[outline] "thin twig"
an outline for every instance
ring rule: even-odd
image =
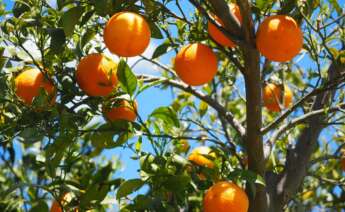
[[[219,114],[225,118],[236,131],[240,136],[242,139],[245,135],[245,128],[240,124],[238,120],[236,120],[231,112],[226,110],[226,108],[215,100],[199,91],[194,89],[190,86],[178,81],[165,78],[146,75],[142,75],[138,77],[142,79],[146,82],[161,81],[162,81],[163,85],[164,83],[169,85],[180,89],[184,91],[192,94],[196,97],[202,100],[207,103],[216,110]]]

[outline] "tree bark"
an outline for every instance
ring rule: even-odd
[[[245,64],[246,72],[245,79],[246,97],[247,101],[246,102],[247,132],[245,142],[246,149],[248,157],[248,168],[252,171],[264,178],[265,174],[265,167],[263,147],[262,136],[260,130],[262,126],[262,122],[261,89],[261,74],[259,64],[259,53],[255,50],[245,50]],[[256,191],[254,195],[250,195],[250,207],[249,211],[256,212],[266,212],[267,207],[266,194],[265,187],[261,185],[256,185]]]
[[[240,31],[232,14],[230,14],[227,4],[224,0],[209,0],[215,10],[216,14],[224,23],[225,29],[242,37],[244,41],[244,46],[242,43],[238,43],[243,52],[244,58],[244,73],[246,93],[246,113],[247,121],[246,119],[247,130],[245,136],[244,142],[248,157],[248,169],[263,177],[265,176],[265,162],[264,157],[262,135],[260,131],[262,126],[261,85],[260,55],[255,46],[255,30],[252,23],[253,21],[251,17],[251,6],[249,1],[237,1],[243,18],[243,22]],[[266,190],[264,186],[260,185],[256,185],[256,191],[254,193],[247,188],[247,192],[249,195],[250,205],[249,211],[256,212],[266,212],[267,206]]]

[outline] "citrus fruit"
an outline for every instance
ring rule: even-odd
[[[121,100],[117,102],[116,102],[114,107],[110,108],[104,108],[104,115],[108,120],[112,121],[123,120],[127,121],[134,122],[137,116],[137,103],[136,101],[132,102],[130,102],[126,100]]]
[[[282,87],[281,85],[277,85],[273,83],[269,83],[264,87],[263,92],[263,99],[265,107],[269,110],[275,112],[280,112],[282,108],[280,107],[282,106],[286,108],[291,104],[292,100],[292,95],[293,95],[290,89],[287,85],[284,85],[284,92],[282,97]]]
[[[247,196],[245,192],[239,187],[235,184],[230,182],[221,181],[209,188],[204,197],[203,204],[204,208],[204,212],[247,212],[249,205],[249,201]]]
[[[194,43],[183,47],[178,53],[175,59],[175,70],[177,74],[186,84],[194,86],[201,85],[205,84],[212,80],[216,74],[217,70],[217,58],[210,48],[203,44],[199,43]]]
[[[301,51],[303,43],[303,37],[301,29],[293,18],[285,15],[276,15],[266,18],[260,25],[256,37],[256,44],[257,48],[261,53],[263,55],[270,60],[280,62],[285,62],[290,60],[294,57]]]
[[[52,101],[55,102],[55,88],[53,84],[47,79],[46,79],[44,75],[40,70],[32,68],[29,68],[20,73],[15,79],[15,92],[18,97],[26,104],[31,104],[34,98],[35,97],[39,96],[40,90],[40,89],[44,89],[51,98],[52,96]]]
[[[60,205],[58,201],[54,200],[51,207],[50,212],[63,212],[63,208],[62,210],[61,205],[65,207],[66,205],[70,203],[73,198],[73,195],[71,193],[67,192],[63,194],[60,201]],[[80,211],[76,208],[72,210],[72,212],[76,212]]]
[[[118,82],[116,74],[117,68],[117,64],[110,59],[105,56],[101,54],[91,54],[81,59],[78,65],[76,73],[76,79],[79,86],[87,95],[92,96],[105,96],[109,95],[116,86]]]
[[[213,151],[212,153],[212,149],[206,146],[199,146],[192,150],[191,154],[189,155],[188,160],[193,162],[197,164],[197,165],[204,166],[209,168],[213,168],[214,166],[214,162],[208,158],[208,157],[215,158],[216,158],[216,155]],[[209,156],[207,157],[205,156]]]
[[[131,12],[120,12],[113,15],[107,23],[105,27],[103,36],[106,47],[113,53],[119,56],[126,57],[131,57],[139,55],[143,53],[148,46],[150,42],[151,32],[148,24],[144,18],[138,14]]]

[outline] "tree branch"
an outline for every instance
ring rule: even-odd
[[[335,80],[331,82],[326,83],[322,88],[317,88],[310,92],[300,99],[291,107],[282,114],[272,122],[265,127],[261,129],[262,134],[265,134],[276,127],[283,121],[296,109],[312,97],[318,94],[320,94],[326,91],[330,90],[335,89],[340,85],[344,83],[345,75],[345,74],[340,74],[340,76]]]
[[[286,160],[285,168],[283,172],[277,176],[276,184],[268,189],[271,204],[269,210],[270,212],[281,211],[284,206],[297,191],[307,173],[308,164],[312,154],[315,150],[317,146],[317,141],[321,132],[324,127],[323,123],[326,118],[325,114],[320,112],[319,114],[310,116],[306,122],[307,127],[303,129],[297,140],[295,147],[288,149]],[[316,97],[312,107],[312,111],[318,111],[330,105],[334,97],[336,90],[330,90],[319,93]],[[330,66],[328,72],[328,79],[325,83],[333,82],[341,76],[345,71],[345,66],[339,64],[335,61]]]
[[[273,135],[269,141],[272,144],[272,146],[282,133],[301,123],[305,123],[306,122],[312,118],[316,116],[323,115],[327,115],[325,114],[336,112],[345,109],[345,103],[342,103],[338,105],[330,108],[325,108],[317,110],[312,111],[301,116],[292,120],[284,125],[281,126]],[[324,125],[323,122],[322,125]]]
[[[255,32],[254,28],[252,24],[253,22],[252,18],[251,14],[252,15],[250,2],[246,0],[237,0],[237,4],[239,5],[240,11],[243,21],[241,29],[243,36],[244,34],[245,40],[245,41],[251,45],[251,46],[255,47]]]
[[[233,41],[233,42],[242,47],[250,49],[254,47],[248,44],[248,43],[244,41],[239,23],[238,24],[236,20],[237,20],[229,10],[227,3],[226,3],[222,0],[212,0],[215,1],[217,5],[219,4],[221,5],[216,7],[222,7],[223,3],[225,3],[226,9],[223,8],[223,9],[216,11],[216,16],[220,18],[224,24],[224,27],[218,24],[214,19],[210,17],[207,11],[195,0],[190,0],[190,1],[199,11],[199,12],[203,14],[203,16],[207,18],[207,20],[215,26],[226,36]],[[224,20],[220,17],[228,17]],[[235,25],[239,27],[234,29],[233,29]]]
[[[246,122],[247,128],[245,140],[245,145],[248,157],[248,169],[265,178],[265,164],[263,144],[263,139],[260,131],[262,126],[262,104],[261,81],[262,79],[260,67],[260,55],[255,46],[255,40],[254,27],[252,23],[250,3],[247,0],[237,1],[240,8],[243,22],[241,29],[241,34],[244,38],[247,47],[239,45],[243,53],[244,65],[245,69],[244,74],[246,94],[246,115],[247,119]],[[267,212],[267,199],[265,187],[257,183],[255,191],[250,190],[248,185],[247,187],[247,191],[250,200],[249,209],[250,212]],[[213,0],[214,4],[218,3],[218,6],[225,6],[219,2],[221,1]]]
[[[163,80],[161,84],[167,84],[176,88],[178,88],[184,91],[192,94],[196,97],[202,100],[208,104],[213,108],[230,123],[231,126],[237,131],[239,135],[243,138],[245,134],[245,128],[241,125],[239,121],[234,118],[233,114],[225,109],[225,107],[220,104],[215,100],[199,91],[194,89],[191,87],[181,82],[175,81],[177,80],[172,80],[165,78],[146,75],[141,75],[137,77],[144,80],[144,82],[150,82]]]
[[[240,37],[242,33],[241,34],[241,29],[240,24],[237,20],[234,14],[230,13],[230,10],[226,1],[222,0],[209,0],[209,1],[214,9],[215,12],[217,17],[221,19],[224,24],[224,28],[230,32]]]

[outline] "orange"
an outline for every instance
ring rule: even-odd
[[[282,108],[281,109],[281,105],[285,107],[285,108],[289,107],[292,101],[292,95],[293,95],[290,89],[287,85],[284,85],[284,93],[282,98],[281,93],[281,85],[277,85],[272,83],[269,83],[264,87],[263,92],[263,99],[265,107],[269,110],[275,112],[280,112]]]
[[[129,12],[120,12],[113,15],[107,23],[105,27],[103,36],[106,47],[113,53],[123,57],[131,57],[139,55],[143,53],[148,46],[150,42],[151,32],[148,24],[145,19],[141,16],[135,13]]]
[[[208,179],[207,178],[203,173],[197,173],[197,175],[200,181],[204,181]]]
[[[341,161],[341,166],[344,172],[345,170],[345,158],[342,158]]]
[[[245,192],[239,187],[235,184],[230,182],[221,181],[209,188],[204,197],[203,205],[204,207],[204,212],[247,212],[249,205],[249,201],[247,196]]]
[[[303,200],[307,200],[311,198],[314,194],[314,191],[306,191],[302,193],[302,196],[301,196]]]
[[[104,115],[108,120],[112,121],[123,120],[131,122],[134,122],[137,116],[137,103],[136,101],[132,102],[132,103],[126,100],[120,100],[120,101],[115,103],[116,107],[110,108],[104,108]]]
[[[208,158],[210,157],[215,158],[216,158],[216,154],[213,152],[212,152],[211,148],[210,148],[206,146],[202,146],[194,148],[188,158],[188,160],[193,162],[197,164],[197,165],[204,166],[209,168],[213,168],[214,166],[214,162]],[[205,155],[209,156],[209,157],[205,157]]]
[[[55,88],[53,84],[48,80],[45,77],[40,70],[31,68],[25,70],[21,73],[15,78],[15,90],[16,94],[23,102],[27,104],[31,104],[34,98],[35,97],[39,96],[40,89],[43,88],[47,93],[50,96],[54,99],[53,101],[55,102]]]
[[[218,43],[224,46],[226,46],[232,48],[236,46],[236,45],[213,24],[209,21],[208,24],[208,31],[211,37]],[[230,3],[229,5],[230,13],[234,14],[234,15],[241,24],[242,22],[242,17],[240,13],[240,10],[238,5],[234,3]],[[216,16],[214,16],[215,21],[222,26],[224,26],[223,22]]]
[[[51,207],[50,212],[62,212],[62,209],[57,201],[54,201]]]
[[[260,25],[257,33],[256,42],[257,48],[261,53],[263,55],[270,60],[280,62],[285,62],[290,60],[300,52],[302,48],[303,42],[303,37],[301,29],[293,18],[285,15],[277,15],[266,18]]]
[[[73,198],[72,194],[67,192],[66,193],[62,195],[62,197],[60,201],[61,201],[59,205],[59,202],[55,200],[53,203],[51,207],[50,212],[63,212],[63,208],[62,210],[61,205],[65,207]],[[73,212],[77,212],[79,211],[76,207],[73,211],[72,209]]]
[[[199,43],[194,43],[183,47],[178,53],[175,59],[175,70],[177,74],[186,84],[194,86],[205,84],[212,80],[216,74],[217,70],[217,58],[210,48],[203,44]]]
[[[83,58],[82,58],[77,68],[76,75],[76,79],[79,86],[87,95],[92,96],[105,96],[109,95],[116,86],[118,82],[116,74],[117,68],[117,64],[112,61],[112,60],[101,54],[91,54]]]

